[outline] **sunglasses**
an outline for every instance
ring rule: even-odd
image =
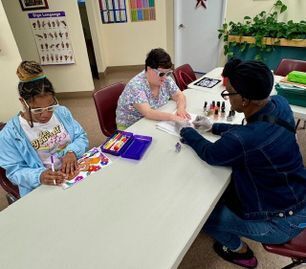
[[[59,106],[58,100],[55,98],[54,97],[55,104],[44,108],[34,108],[34,109],[30,107],[26,101],[24,99],[24,102],[27,108],[32,114],[37,114],[35,115],[41,114],[45,111],[49,112],[53,112],[55,109],[55,108]]]
[[[170,76],[173,72],[172,70],[166,71],[168,72],[160,71],[157,69],[153,69],[152,67],[152,69],[159,77]]]
[[[236,92],[234,93],[230,93],[226,90],[224,90],[221,92],[221,96],[224,100],[228,100],[229,98],[229,96],[238,95],[240,94]]]

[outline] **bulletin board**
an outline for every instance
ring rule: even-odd
[[[57,11],[53,12],[42,12],[28,13],[28,17],[30,21],[31,26],[34,37],[40,60],[41,65],[66,64],[71,64],[75,62],[74,55],[70,38],[70,32],[69,34],[65,13],[64,11]]]
[[[155,0],[130,0],[131,20],[133,22],[145,21],[156,20]]]
[[[115,23],[122,23],[127,22],[126,5],[126,4],[125,0],[99,0],[100,11],[101,13],[102,21],[104,24]]]

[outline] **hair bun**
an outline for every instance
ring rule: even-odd
[[[39,78],[44,76],[44,73],[42,68],[40,64],[34,61],[23,61],[18,67],[16,73],[20,80],[20,81],[24,82],[28,82]]]

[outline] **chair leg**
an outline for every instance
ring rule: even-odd
[[[300,121],[300,119],[298,119],[295,126],[295,131],[296,131],[299,125]]]
[[[9,206],[10,205],[16,201],[17,200],[16,197],[11,194],[7,193],[6,196]]]
[[[306,263],[306,260],[300,260],[292,259],[292,263],[282,268],[283,269],[288,269],[293,268],[304,263]]]

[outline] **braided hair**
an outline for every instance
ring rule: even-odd
[[[16,73],[20,80],[18,87],[19,94],[25,101],[30,100],[39,95],[51,94],[52,96],[56,95],[52,84],[46,77],[43,71],[41,65],[34,61],[23,61],[18,67]]]

